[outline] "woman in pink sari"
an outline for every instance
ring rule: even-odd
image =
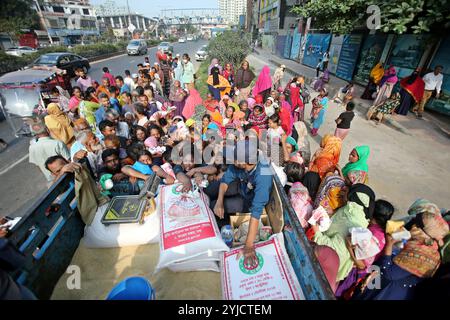
[[[259,75],[254,87],[252,93],[254,97],[258,95],[258,94],[263,96],[263,101],[266,101],[268,97],[270,94],[272,87],[272,79],[270,73],[270,69],[267,65],[265,66],[264,66],[260,74]]]
[[[182,114],[185,118],[185,119],[189,119],[194,113],[196,105],[203,105],[203,101],[199,93],[196,89],[192,88],[189,89],[189,94],[187,98],[183,109]]]
[[[291,112],[291,106],[286,100],[285,94],[281,94],[279,98],[280,104],[280,108],[279,115],[281,122],[281,126],[282,128],[285,132],[288,137],[292,134],[292,130],[294,121],[294,119]]]

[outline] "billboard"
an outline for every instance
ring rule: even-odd
[[[318,64],[320,59],[322,59],[323,55],[328,49],[331,39],[331,34],[308,34],[306,42],[305,50],[302,64],[315,68]]]

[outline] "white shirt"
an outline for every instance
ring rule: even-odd
[[[31,140],[29,148],[29,162],[34,164],[38,166],[48,182],[53,180],[50,172],[45,168],[45,163],[48,158],[52,156],[59,155],[63,156],[65,159],[69,160],[70,154],[65,144],[58,140],[53,139],[49,137],[42,137],[36,141],[35,139]]]
[[[128,77],[127,76],[124,80],[124,83],[127,84],[131,91],[133,91],[136,87],[136,86],[132,78]]]
[[[437,75],[434,74],[434,72],[430,72],[423,77],[423,79],[425,83],[425,90],[434,91],[436,88],[437,94],[440,94],[442,84],[443,80],[443,74],[441,73]]]

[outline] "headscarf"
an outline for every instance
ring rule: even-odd
[[[339,268],[340,263],[339,261],[339,257],[336,252],[336,251],[331,248],[327,246],[317,245],[314,249],[316,256],[323,271],[328,281],[333,292],[335,292],[337,288],[337,275]]]
[[[171,87],[169,97],[170,100],[176,102],[180,102],[184,100],[186,96],[183,93],[183,89],[180,87],[175,87],[175,82],[180,82],[179,80],[175,80],[173,85]]]
[[[345,205],[346,201],[345,192],[346,194],[347,188],[344,179],[337,175],[332,174],[323,179],[320,185],[319,190],[315,199],[314,208],[321,206],[325,209],[330,216],[339,208]]]
[[[326,173],[334,171],[337,164],[338,164],[341,150],[342,146],[342,141],[341,139],[330,134],[326,134],[322,139],[321,144],[321,148],[316,155],[314,161],[310,165],[310,170],[318,173],[322,179]]]
[[[368,163],[367,165],[368,158],[370,154],[370,150],[369,146],[356,146],[355,149],[359,157],[357,161],[353,163],[350,162],[345,165],[342,170],[344,177],[348,175],[349,172],[354,171],[363,171],[367,173],[368,171]]]
[[[380,82],[384,74],[384,70],[381,62],[379,62],[373,67],[370,73],[370,77],[372,78],[374,83],[377,84]]]
[[[220,81],[219,77],[220,73],[219,68],[215,67],[213,67],[212,69],[211,67],[210,75],[212,75],[213,79],[213,84],[214,86],[218,86],[220,83]]]
[[[315,200],[321,181],[320,177],[318,173],[309,171],[304,175],[302,183],[308,190],[310,196],[312,200]]]
[[[254,98],[250,97],[247,100],[248,105],[249,109],[251,109],[252,110],[254,105],[256,104],[256,100]]]
[[[211,113],[215,112],[217,107],[219,106],[219,101],[213,99],[209,101],[205,99],[203,104],[207,110]]]
[[[282,101],[281,107],[279,112],[279,116],[281,121],[281,126],[286,133],[287,135],[291,135],[294,121],[293,116],[291,112],[291,108],[290,104],[286,101]]]
[[[293,138],[290,136],[288,136],[286,140],[286,144],[287,143],[293,146],[294,150],[293,153],[295,153],[299,151],[299,148],[297,143],[294,138]]]
[[[58,104],[54,103],[50,103],[47,107],[47,111],[48,115],[44,119],[45,123],[51,134],[54,138],[61,141],[65,144],[69,146],[73,143],[74,137],[74,132],[70,120],[66,114],[59,108]]]
[[[79,105],[79,104],[82,100],[76,97],[77,96],[72,96],[69,101],[68,107],[70,111],[74,111]]]
[[[234,72],[233,67],[230,63],[230,69],[232,70],[228,71],[226,68],[226,64],[225,67],[223,70],[223,76],[227,79],[229,79],[230,75],[234,77]]]
[[[211,69],[217,64],[219,64],[219,62],[217,58],[213,58],[211,61],[211,63],[209,67],[208,68],[208,75],[212,74],[211,73]],[[219,65],[217,68],[218,68],[220,73],[222,73],[222,66]]]
[[[383,78],[381,80],[379,85],[380,87],[384,85],[383,84],[387,82],[396,84],[395,83],[398,81],[398,76],[397,78],[395,67],[391,65],[388,69],[384,74]]]
[[[264,101],[263,100],[263,96],[258,94],[256,96],[255,94],[254,101],[255,99],[255,104],[260,105],[262,105]]]
[[[254,97],[255,96],[268,89],[272,87],[272,79],[270,75],[270,69],[267,65],[263,67],[263,68],[259,75],[252,92]]]
[[[375,206],[375,199],[376,197],[374,191],[368,186],[364,184],[355,184],[350,187],[347,197],[348,201],[356,203],[364,208],[364,212],[367,219],[372,219]]]
[[[186,100],[186,102],[182,112],[182,115],[186,118],[184,119],[188,119],[194,114],[195,108],[198,105],[202,105],[203,101],[199,93],[196,89],[192,88],[193,89],[189,89],[189,94]]]

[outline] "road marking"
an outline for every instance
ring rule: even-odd
[[[11,169],[15,167],[15,166],[19,164],[28,158],[30,156],[27,154],[14,163],[10,165],[1,171],[0,170],[0,175],[2,175],[7,172]]]
[[[126,54],[127,53],[123,54],[107,58],[93,62],[90,63],[91,65],[100,63],[106,61],[117,58],[122,57],[128,55]]]

